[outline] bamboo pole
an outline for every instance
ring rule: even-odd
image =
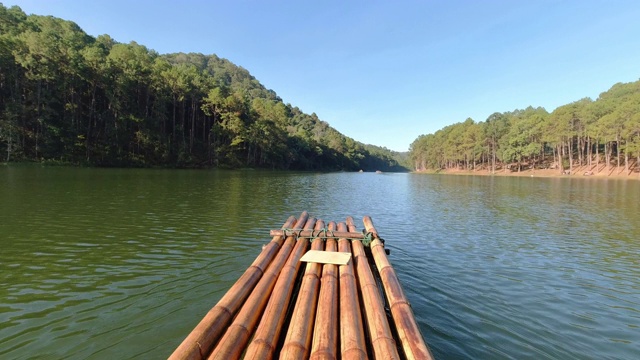
[[[270,230],[270,236],[285,236],[296,235],[300,237],[305,237],[314,238],[317,236],[324,238],[333,238],[364,239],[366,235],[361,232],[357,232],[339,231],[340,230],[334,231],[329,230],[325,231],[324,228],[314,230],[296,230],[286,229]]]
[[[294,360],[307,358],[309,354],[312,336],[313,324],[313,320],[315,317],[322,265],[318,263],[307,263],[304,275],[287,334],[280,355],[280,360]],[[321,237],[316,237],[313,241],[311,247],[314,250],[324,250],[325,242]],[[324,225],[323,221],[318,221],[318,224]]]
[[[302,238],[297,241],[296,246],[280,274],[253,339],[247,349],[244,359],[251,360],[251,359],[258,360],[272,359],[275,351],[275,347],[282,327],[285,320],[285,315],[290,302],[295,280],[300,266],[300,259],[309,246],[309,242],[308,238]]]
[[[213,344],[217,341],[229,324],[232,318],[263,275],[265,270],[283,244],[284,240],[283,236],[275,236],[269,244],[265,246],[260,254],[245,272],[219,301],[205,316],[169,357],[170,360],[187,359],[205,359]],[[300,219],[297,223],[295,217],[291,216],[282,227],[288,228],[295,224],[307,222],[308,215],[306,211],[301,214]]]
[[[300,242],[293,236],[289,236],[286,240],[273,262],[270,264],[262,278],[220,341],[213,350],[208,359],[220,359],[227,360],[240,358],[255,326],[258,322],[266,304],[286,261],[290,256],[291,252],[297,248]],[[312,227],[316,220],[307,216],[303,219],[306,220],[306,224],[299,220],[295,227],[299,227],[305,224],[305,227]]]
[[[339,266],[339,273],[340,279],[339,283],[340,305],[340,343],[341,359],[367,360],[366,345],[365,341],[356,280],[354,273],[354,266],[352,260],[346,265]],[[338,239],[338,247],[340,252],[347,252],[351,253],[351,242],[344,238]],[[347,229],[344,222],[338,223],[338,231],[346,231]]]
[[[338,326],[338,266],[333,264],[326,264],[323,266],[319,297],[310,358],[312,360],[319,360],[324,359],[331,360],[337,358]],[[333,252],[337,252],[337,240],[329,237],[326,241],[326,251]],[[328,228],[332,231],[336,229],[336,223],[331,221]]]
[[[384,245],[379,239],[371,218],[365,215],[363,222],[367,231],[374,234],[374,239],[371,244],[371,250],[378,270],[380,274],[385,292],[402,346],[407,359],[433,359],[416,322],[412,309],[403,291],[400,283],[395,272],[388,259],[384,250]]]
[[[399,359],[399,357],[385,313],[383,302],[379,291],[368,263],[363,244],[359,241],[352,242],[356,272],[363,301],[363,309],[366,321],[367,328],[372,345],[374,358],[387,360],[394,359]],[[347,223],[349,231],[355,231],[352,217],[347,217]]]

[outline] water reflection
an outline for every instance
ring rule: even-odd
[[[634,265],[639,251],[638,243],[629,241],[640,236],[637,224],[638,189],[633,182],[583,182],[579,180],[552,179],[415,176],[411,178],[422,197],[433,199],[427,206],[435,208],[429,212],[432,222],[452,224],[442,231],[424,227],[430,236],[429,260],[436,264],[428,268],[439,273],[428,281],[436,281],[434,287],[448,289],[438,301],[448,305],[431,306],[430,313],[440,312],[447,309],[460,319],[442,318],[443,329],[456,320],[466,324],[476,322],[468,334],[475,346],[487,349],[476,354],[466,352],[465,356],[497,358],[506,356],[556,358],[591,358],[596,354],[606,357],[633,358],[638,349],[639,337],[626,330],[638,324],[637,308],[638,298],[637,269]],[[442,346],[432,342],[436,355],[465,352],[469,345],[444,341]],[[420,212],[426,203],[418,201],[413,205],[414,212]],[[458,338],[465,329],[453,328],[451,336]],[[406,272],[421,271],[417,265]],[[618,308],[623,302],[628,304],[626,309]],[[616,191],[626,191],[623,196]]]
[[[562,179],[424,176],[404,174],[286,173],[259,171],[195,171],[39,168],[35,167],[0,167],[0,324],[0,358],[52,357],[89,358],[165,358],[246,268],[268,239],[268,230],[280,226],[287,217],[308,209],[313,215],[332,220],[371,215],[392,252],[391,257],[428,342],[437,358],[634,358],[640,351],[639,226],[640,182],[591,179]]]

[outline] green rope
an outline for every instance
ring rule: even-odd
[[[365,230],[363,230],[363,233],[364,237],[362,240],[363,246],[368,247],[369,247],[371,243],[373,240],[373,233],[369,232],[365,232]]]
[[[303,230],[304,229],[285,228],[284,228],[280,230],[282,230],[285,237],[289,236],[293,236],[296,240],[297,241],[300,237],[301,233]]]
[[[369,247],[372,241],[376,239],[380,241],[384,244],[384,239],[374,236],[375,234],[372,232],[367,232],[364,230],[361,231],[365,238],[340,237],[351,241],[361,241],[364,247]],[[316,230],[311,230],[311,234],[308,238],[325,238],[329,237],[331,238],[335,238],[334,232],[326,227]],[[294,236],[298,240],[301,236],[303,229],[286,228],[282,228],[284,236]]]

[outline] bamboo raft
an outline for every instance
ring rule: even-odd
[[[429,359],[433,358],[422,336],[395,272],[387,258],[387,253],[370,217],[363,217],[365,232],[358,232],[351,217],[337,224],[333,222],[326,223],[311,217],[305,210],[298,219],[290,217],[281,228],[270,232],[272,239],[246,271],[175,350],[169,359],[273,359]]]

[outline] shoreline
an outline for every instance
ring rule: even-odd
[[[505,171],[501,169],[492,174],[488,169],[471,170],[449,169],[436,171],[432,170],[414,171],[411,173],[420,174],[460,175],[465,176],[490,176],[513,177],[530,177],[553,178],[573,178],[590,179],[594,178],[599,179],[634,180],[640,180],[640,174],[631,169],[629,172],[625,172],[624,167],[611,167],[607,169],[602,166],[600,171],[589,170],[589,166],[575,167],[572,174],[562,174],[556,169],[538,169],[534,170],[530,169],[523,170],[519,172],[515,171]],[[591,175],[584,175],[592,171]]]

